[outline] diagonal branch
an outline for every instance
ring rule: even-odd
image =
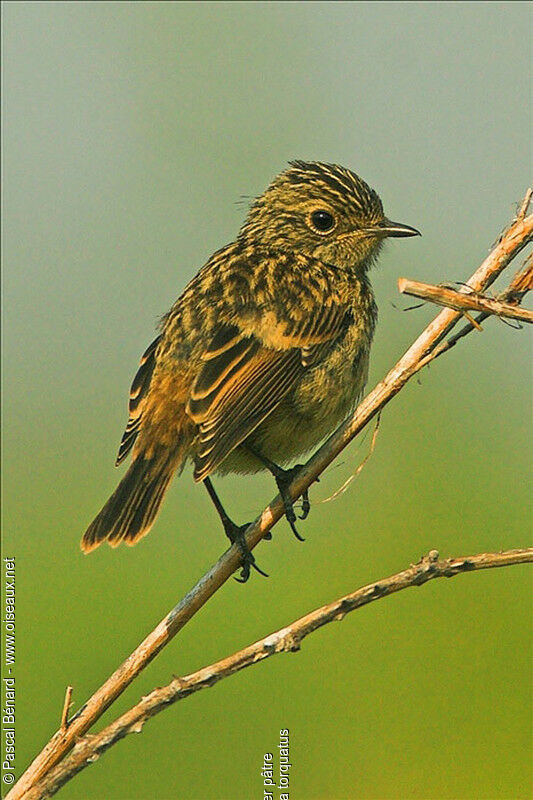
[[[5,800],[19,800],[57,764],[144,668],[228,579],[240,565],[241,554],[236,546],[231,546],[190,591],[161,621],[133,652],[88,700],[69,722],[68,726],[57,731],[9,793]],[[294,477],[288,489],[294,501],[304,492],[354,438],[426,363],[426,358],[461,318],[461,313],[447,308],[440,312],[386,376],[366,397],[352,414],[322,446]],[[484,291],[533,237],[533,213],[526,217],[529,199],[528,193],[516,218],[481,265],[467,281],[474,292]],[[249,527],[246,533],[247,547],[252,549],[284,514],[283,500],[278,495]]]
[[[26,795],[26,800],[40,800],[51,796],[78,773],[95,761],[112,746],[131,733],[140,733],[145,722],[174,703],[198,691],[212,686],[219,681],[243,669],[279,653],[298,651],[303,639],[326,624],[344,619],[345,615],[363,606],[406,588],[420,586],[435,578],[448,577],[471,571],[529,563],[533,563],[533,548],[529,548],[450,559],[439,559],[439,554],[435,549],[417,563],[398,573],[367,585],[311,612],[279,630],[228,657],[184,677],[176,677],[166,686],[155,689],[96,735],[89,735],[79,741],[68,757],[47,774],[43,780]]]

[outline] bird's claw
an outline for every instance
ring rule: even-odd
[[[243,555],[242,562],[242,567],[240,573],[240,577],[236,577],[234,578],[237,582],[242,583],[246,583],[250,576],[250,568],[252,567],[261,575],[268,578],[268,574],[259,568],[255,562],[255,559],[252,554],[248,552],[247,556]]]
[[[300,541],[305,541],[304,537],[300,535],[295,525],[296,519],[293,502],[287,491],[289,485],[294,475],[301,467],[301,465],[297,465],[289,470],[284,470],[280,468],[278,473],[274,475],[284,506],[285,516],[295,537]],[[302,495],[302,512],[300,519],[306,519],[310,510],[310,505],[307,488]]]
[[[244,583],[249,580],[251,568],[255,569],[258,573],[265,577],[269,577],[267,573],[260,569],[257,565],[254,557],[247,545],[245,537],[245,532],[251,523],[247,523],[241,526],[237,525],[230,520],[227,520],[224,525],[225,531],[232,544],[236,544],[239,549],[241,554],[242,564],[240,573],[240,577],[235,577],[235,580],[240,583]]]
[[[309,513],[311,507],[307,488],[302,495],[302,512],[299,516],[300,520],[305,520]]]

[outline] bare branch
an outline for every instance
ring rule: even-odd
[[[58,730],[28,768],[7,796],[5,800],[19,800],[57,764],[144,668],[240,566],[241,556],[238,548],[234,544],[166,616],[70,720],[67,728]],[[287,490],[294,501],[303,493],[355,437],[424,365],[426,357],[449,332],[461,316],[459,312],[446,308],[440,312],[386,376],[361,402],[351,417],[341,425],[294,477]],[[481,265],[467,281],[473,291],[480,292],[492,284],[503,270],[533,237],[533,214],[525,218],[525,200],[518,216]],[[252,549],[284,514],[284,503],[278,494],[262,513],[249,527],[246,533],[247,547]]]
[[[326,624],[344,619],[345,615],[363,606],[404,589],[422,585],[435,578],[450,577],[466,572],[527,563],[533,563],[533,548],[493,553],[486,553],[465,557],[441,560],[437,551],[433,550],[418,563],[396,574],[365,586],[307,614],[294,622],[228,657],[181,678],[177,676],[166,686],[154,690],[96,735],[89,735],[79,741],[70,754],[27,794],[25,800],[40,800],[51,796],[80,771],[95,761],[107,750],[130,733],[140,733],[146,721],[172,704],[198,691],[212,686],[222,679],[278,653],[298,651],[304,638]]]
[[[533,312],[502,301],[479,294],[468,293],[470,288],[466,287],[461,291],[457,291],[445,286],[438,286],[411,280],[401,277],[398,281],[398,288],[401,293],[416,297],[463,312],[472,311],[484,312],[489,315],[493,315],[515,319],[529,323],[533,323]],[[473,321],[475,325],[480,323]]]

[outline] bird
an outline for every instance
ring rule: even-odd
[[[361,178],[347,167],[316,161],[293,160],[252,203],[236,239],[212,255],[161,320],[158,335],[143,354],[129,394],[129,418],[118,450],[117,466],[131,453],[131,463],[121,482],[83,535],[80,548],[87,554],[106,540],[113,547],[122,542],[132,546],[151,529],[173,476],[192,463],[194,481],[203,482],[217,510],[227,537],[241,549],[241,582],[248,580],[251,566],[263,574],[246,545],[244,533],[249,524],[236,525],[227,514],[213,486],[212,474],[271,472],[280,491],[287,520],[297,538],[296,516],[287,487],[299,465],[287,466],[319,444],[353,410],[367,382],[370,350],[377,319],[377,307],[368,274],[386,239],[421,235],[416,228],[387,219],[380,196]],[[307,492],[303,493],[302,520],[310,508]]]

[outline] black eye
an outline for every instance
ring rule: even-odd
[[[325,210],[318,210],[313,212],[310,217],[312,225],[318,232],[325,233],[331,231],[335,226],[335,220],[332,214]]]

